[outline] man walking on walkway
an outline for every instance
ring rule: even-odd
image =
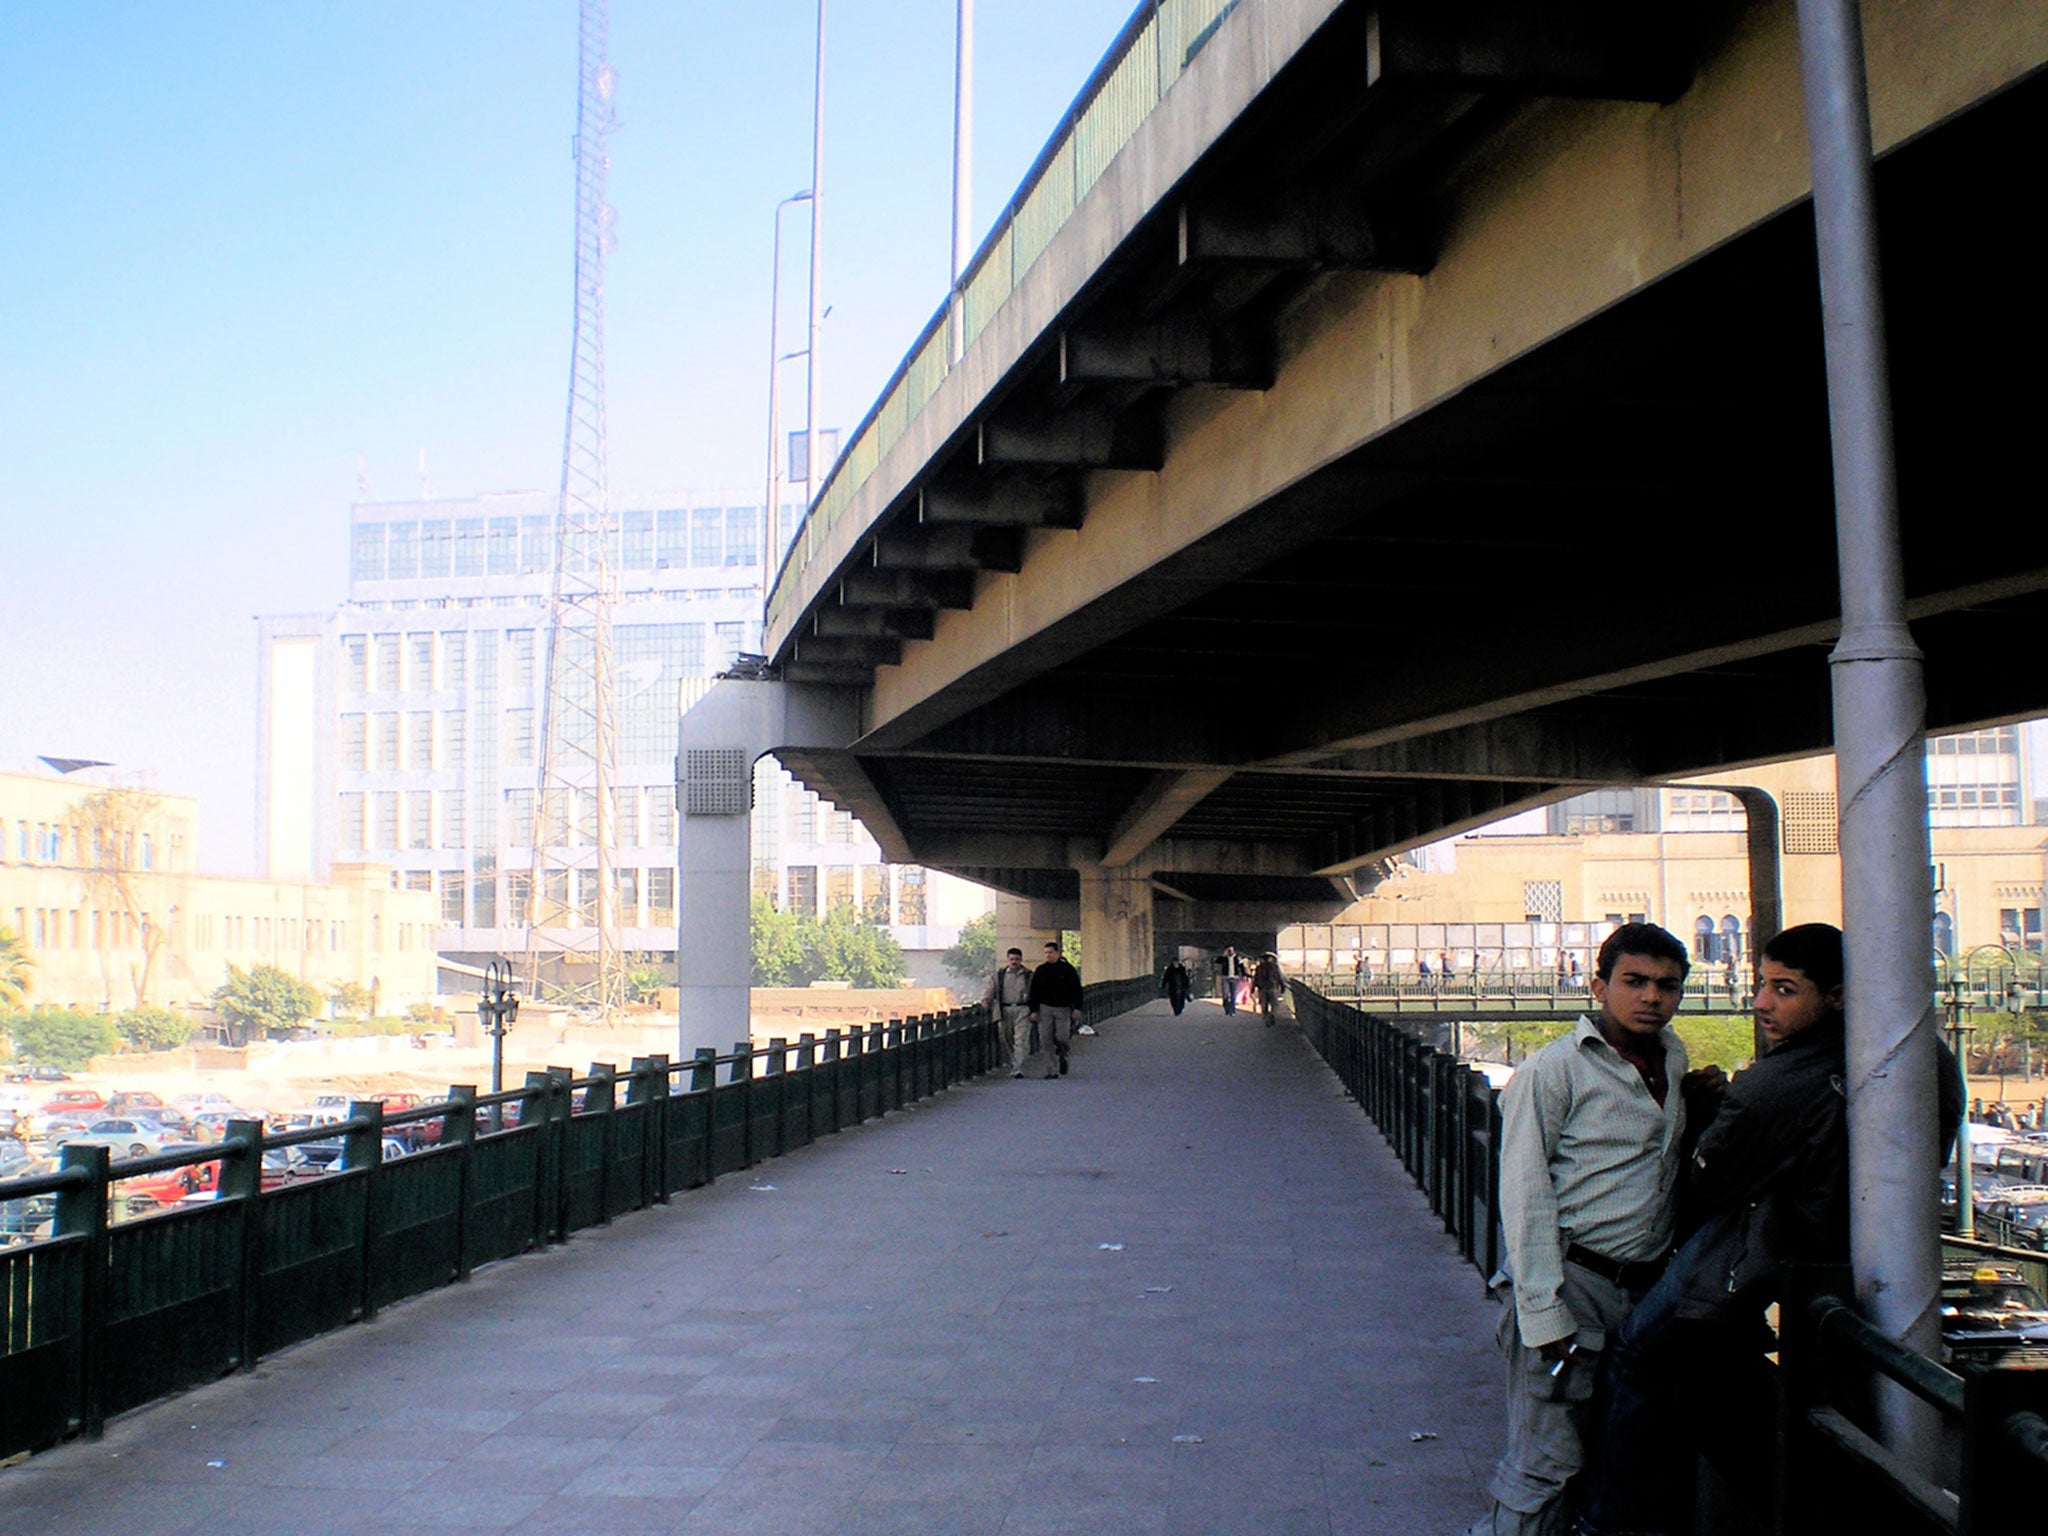
[[[1217,974],[1219,995],[1225,1015],[1234,1015],[1236,1008],[1236,952],[1233,946],[1227,946],[1215,959],[1214,963]]]
[[[1655,924],[1633,923],[1615,929],[1599,950],[1591,991],[1599,1012],[1528,1058],[1504,1090],[1500,1201],[1507,1258],[1495,1284],[1506,1300],[1498,1336],[1507,1361],[1508,1442],[1489,1486],[1494,1509],[1470,1529],[1470,1536],[1554,1536],[1570,1528],[1566,1486],[1586,1463],[1585,1441],[1600,1352],[1656,1278],[1671,1250],[1684,1109],[1685,1048],[1669,1027],[1690,965],[1683,943]]]
[[[984,1001],[999,1028],[1000,1038],[1008,1054],[1013,1079],[1024,1077],[1024,1065],[1030,1054],[1030,1019],[1029,996],[1033,976],[1024,966],[1021,949],[1012,947],[1007,953],[1007,964],[993,975]]]
[[[1047,1054],[1048,1070],[1043,1074],[1048,1080],[1066,1074],[1068,1067],[1068,1046],[1075,1014],[1083,1004],[1082,985],[1076,968],[1064,959],[1059,942],[1048,941],[1044,946],[1045,960],[1033,973],[1028,994],[1029,1018],[1039,1024],[1041,1045]]]

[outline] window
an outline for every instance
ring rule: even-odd
[[[524,574],[544,573],[550,569],[552,561],[553,519],[545,515],[528,515],[520,519],[520,571]]]
[[[1562,922],[1562,882],[1538,880],[1523,882],[1525,920],[1532,922]]]
[[[531,874],[526,871],[508,871],[506,878],[506,896],[505,919],[508,926],[525,926],[531,916],[532,887]]]
[[[927,920],[926,889],[926,873],[921,867],[908,866],[897,869],[897,923],[908,926],[923,926]]]
[[[408,665],[405,686],[414,691],[431,691],[435,685],[434,675],[435,645],[433,634],[416,632],[407,635]]]
[[[639,812],[640,792],[638,786],[616,786],[613,791],[614,802],[612,835],[616,846],[623,848],[636,848],[640,846]]]
[[[477,577],[485,574],[486,560],[486,532],[484,518],[464,518],[455,520],[454,534],[453,574],[457,577]]]
[[[385,524],[381,522],[358,523],[353,529],[352,542],[351,576],[354,581],[379,581],[385,579],[386,570],[385,551]]]
[[[419,526],[419,575],[429,578],[446,578],[450,573],[452,550],[452,532],[450,523],[447,519],[422,520]]]
[[[647,909],[646,921],[649,926],[668,926],[674,924],[674,891],[675,871],[671,868],[657,867],[646,870]]]
[[[376,689],[382,692],[398,692],[401,686],[401,637],[395,633],[375,635]]]
[[[365,848],[365,795],[360,792],[345,792],[340,795],[340,821],[338,836],[340,847],[352,851],[359,851]]]
[[[358,634],[342,637],[342,670],[341,687],[345,692],[362,693],[368,691],[368,642],[366,636]]]
[[[379,770],[394,771],[400,767],[400,716],[395,712],[383,712],[375,717],[376,735],[374,764]]]
[[[787,869],[788,910],[805,914],[815,914],[817,910],[817,870],[815,866],[793,866]]]
[[[720,622],[714,625],[715,651],[715,671],[722,672],[728,670],[735,662],[743,644],[744,626],[741,622]]]
[[[463,927],[466,907],[466,880],[462,872],[443,872],[440,877],[440,909],[441,921],[446,926]]]
[[[462,631],[443,631],[440,637],[441,649],[442,687],[451,691],[462,691],[466,686],[466,634]]]
[[[515,766],[532,766],[534,759],[534,711],[525,708],[506,711],[507,762]]]
[[[648,815],[648,846],[669,847],[676,843],[674,790],[669,786],[650,787],[647,795]]]
[[[440,847],[457,851],[465,846],[465,805],[463,792],[459,790],[437,791],[440,807]]]
[[[856,906],[855,873],[852,865],[832,865],[826,867],[824,873],[825,900],[827,909]]]
[[[440,720],[442,767],[452,770],[458,770],[464,767],[466,723],[466,716],[460,709],[441,712]]]
[[[688,565],[688,512],[684,510],[663,510],[657,514],[656,565],[658,569],[682,569]]]
[[[406,807],[408,814],[408,827],[407,848],[416,850],[429,849],[433,846],[432,793],[415,791],[406,795]]]
[[[389,579],[415,579],[418,575],[418,525],[414,520],[393,521],[388,526],[386,562],[386,574]]]
[[[507,630],[505,656],[506,674],[504,680],[508,686],[515,688],[531,687],[535,679],[535,631],[531,629]]]
[[[504,790],[505,808],[505,835],[510,845],[516,847],[530,847],[533,841],[535,791],[522,788]]]
[[[800,844],[814,844],[818,843],[817,826],[817,817],[819,798],[815,793],[806,790],[797,792],[792,798],[790,804],[791,827],[790,838],[792,842]]]
[[[626,511],[622,517],[621,568],[631,570],[650,570],[654,564],[654,513],[650,511]]]
[[[519,560],[519,519],[511,517],[493,517],[488,520],[487,547],[487,570],[490,575],[511,575],[517,572]]]
[[[416,770],[432,770],[435,766],[434,741],[434,715],[428,711],[415,711],[408,716],[407,726],[410,748],[410,767]]]
[[[399,846],[399,798],[396,792],[385,791],[374,794],[375,839],[371,846],[379,850],[396,850]]]
[[[750,507],[727,508],[726,520],[724,563],[729,567],[750,567],[758,564],[759,534],[761,519],[758,509]]]
[[[496,879],[481,876],[474,883],[472,894],[473,925],[478,928],[494,928],[498,925],[496,891]]]
[[[722,554],[724,523],[723,511],[719,508],[698,508],[691,511],[691,565],[696,568],[715,567],[722,564]]]
[[[340,765],[343,769],[360,771],[368,768],[367,717],[359,713],[343,715],[340,720],[339,743]]]
[[[582,925],[589,926],[596,923],[599,905],[599,888],[598,870],[583,868],[575,871],[575,881],[577,894],[576,914]]]

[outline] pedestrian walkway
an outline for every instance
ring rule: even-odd
[[[302,1536],[379,1531],[705,1533],[1046,1536],[1224,1533],[1413,1536],[1460,1529],[1479,1512],[1501,1420],[1491,1304],[1375,1131],[1297,1034],[1200,1001],[1178,1020],[1160,1003],[1113,1021],[1077,1045],[1068,1079],[986,1078],[692,1193],[264,1361],[256,1371],[124,1417],[97,1444],[73,1443],[0,1474],[0,1533]]]

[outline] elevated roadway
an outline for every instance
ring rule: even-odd
[[[1143,11],[834,472],[794,543],[769,605],[770,675],[811,725],[763,738],[808,785],[857,813],[891,857],[954,870],[1036,899],[1044,923],[1083,927],[1093,975],[1142,974],[1158,941],[1251,939],[1349,900],[1392,852],[1596,785],[1647,782],[1828,748],[1827,649],[1839,626],[1826,393],[1792,4],[1241,2]],[[1957,0],[1866,6],[1907,579],[1937,729],[2048,710],[2034,643],[2048,610],[2048,532],[2029,450],[2044,329],[2027,208],[2044,175],[2048,3]]]

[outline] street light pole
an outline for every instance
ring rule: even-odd
[[[487,967],[477,1007],[481,1023],[493,1039],[491,1091],[493,1097],[503,1091],[503,1037],[517,1018],[520,998],[511,989],[512,976],[509,964],[502,960],[493,960]],[[502,1105],[493,1101],[492,1120],[495,1130],[503,1127]]]
[[[821,279],[822,177],[824,142],[824,80],[826,0],[818,0],[814,76],[814,119],[812,175],[810,189],[810,229],[808,309],[808,329],[806,345],[806,501],[814,501],[822,475],[819,460],[820,429],[819,412],[820,369]]]
[[[779,295],[781,215],[792,204],[811,201],[812,193],[805,188],[779,201],[774,210],[771,272],[770,361],[768,388],[768,446],[765,497],[765,545],[762,568],[765,580],[772,585],[780,563],[781,551],[780,507],[780,445],[779,382],[781,358],[779,346]]]
[[[972,205],[974,0],[956,0],[956,80],[955,84],[953,206],[951,280],[956,287],[964,272],[971,247]]]

